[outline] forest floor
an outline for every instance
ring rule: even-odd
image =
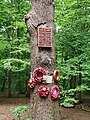
[[[0,101],[0,120],[18,120],[18,119],[17,117],[12,115],[12,111],[17,107],[20,106],[29,106],[30,100],[29,98],[2,98],[1,96]],[[87,99],[86,97],[86,101],[82,104],[77,105],[73,108],[68,108],[60,107],[61,111],[61,114],[60,112],[62,120],[90,120],[90,101],[89,101],[90,99]],[[22,113],[21,116],[22,119],[26,117],[27,118],[29,118],[29,110],[28,112]]]

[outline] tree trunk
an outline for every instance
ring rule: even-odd
[[[30,37],[31,59],[31,71],[33,72],[36,68],[41,67],[42,67],[48,71],[49,75],[52,75],[56,67],[55,59],[54,42],[54,8],[54,0],[32,0],[32,12],[26,16],[25,17],[25,21],[27,25],[30,35],[31,39]],[[60,120],[60,118],[58,102],[57,100],[53,101],[52,102],[51,97],[50,93],[49,96],[45,98],[41,98],[38,93],[37,90],[42,83],[38,83],[33,91],[33,92],[30,96],[30,116],[32,119],[33,120]],[[38,27],[44,27],[42,26],[47,27],[51,27],[52,29],[52,48],[39,48],[37,45],[38,37]],[[54,85],[54,82],[50,84],[47,84],[50,89],[52,85]]]
[[[82,83],[82,75],[81,70],[82,72],[81,64],[83,63],[79,62],[79,78],[78,85],[79,87]],[[81,92],[80,90],[78,97],[79,98],[79,102],[83,103],[82,102],[82,97],[81,99],[82,95],[81,97]]]
[[[5,87],[6,79],[4,79],[2,89],[1,87],[1,92],[5,92]]]
[[[12,97],[11,90],[11,70],[9,70],[7,74],[8,84],[8,96],[9,98]]]

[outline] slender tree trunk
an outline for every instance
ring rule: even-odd
[[[73,85],[72,87],[73,83],[73,76],[71,76],[70,81],[70,89],[72,89]]]
[[[1,92],[5,92],[5,88],[6,78],[3,83],[3,85],[1,89]]]
[[[12,97],[11,90],[11,70],[9,70],[7,74],[8,84],[8,96],[9,98]]]
[[[54,0],[32,0],[32,12],[26,16],[25,17],[25,21],[27,25],[30,34],[31,40],[30,38],[31,56],[31,71],[33,72],[36,68],[41,66],[42,67],[46,69],[51,76],[56,68],[55,62],[54,39],[54,6]],[[48,97],[44,99],[40,97],[38,92],[37,91],[37,90],[42,83],[39,84],[38,83],[33,92],[30,96],[30,116],[32,119],[33,120],[60,120],[59,109],[58,102],[57,100],[53,101],[52,102],[51,97],[50,93]],[[42,26],[47,27],[51,27],[52,29],[52,48],[38,48],[37,44],[38,38],[37,39],[38,34],[37,33],[38,27],[44,27]],[[50,89],[53,84],[54,84],[54,82],[50,84],[47,84]]]
[[[82,83],[82,77],[81,70],[82,72],[81,64],[83,63],[79,62],[79,70],[80,74],[79,72],[79,78],[78,85],[80,86]],[[81,96],[81,92],[80,90],[79,94],[78,98],[79,96],[79,101],[82,102]]]
[[[66,79],[63,79],[63,88],[65,91],[66,85]]]

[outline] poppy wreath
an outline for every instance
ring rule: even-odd
[[[50,90],[52,100],[54,100],[58,98],[59,94],[60,91],[58,86],[57,85],[53,85],[51,88],[51,92]]]
[[[33,73],[34,79],[38,82],[42,82],[43,80],[43,75],[46,75],[47,73],[45,69],[41,67],[37,68],[36,68]]]
[[[49,87],[45,85],[43,85],[39,87],[38,90],[40,96],[43,97],[47,97],[49,94]]]
[[[34,78],[32,78],[28,80],[28,85],[30,88],[34,88],[36,86],[36,82]]]
[[[56,83],[58,81],[60,77],[60,72],[59,74],[58,70],[55,70],[53,74],[53,78]]]

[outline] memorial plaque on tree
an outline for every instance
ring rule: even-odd
[[[38,47],[52,47],[52,28],[44,27],[39,27],[38,30]]]

